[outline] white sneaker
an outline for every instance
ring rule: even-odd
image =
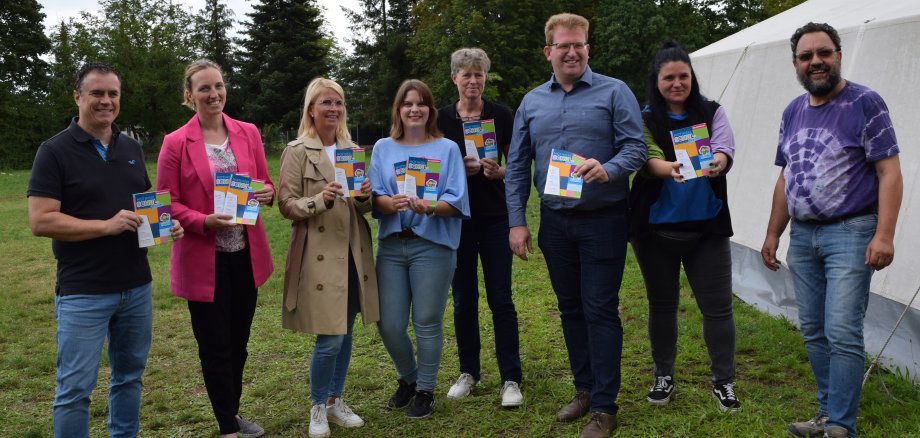
[[[459,399],[468,396],[472,389],[478,382],[473,376],[467,373],[462,373],[458,378],[455,384],[453,384],[447,394],[447,397],[453,399]]]
[[[353,412],[349,406],[344,403],[341,397],[337,397],[333,405],[327,405],[326,408],[328,421],[342,427],[348,428],[359,427],[363,426],[365,424],[364,420]]]
[[[328,424],[327,415],[327,410],[325,404],[321,403],[312,406],[310,413],[309,434],[309,438],[322,438],[329,437],[331,432]]]
[[[524,399],[518,383],[510,380],[504,383],[501,392],[502,401],[501,404],[502,407],[515,407],[523,405]]]

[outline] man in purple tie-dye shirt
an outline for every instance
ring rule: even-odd
[[[801,331],[809,360],[817,382],[819,410],[811,420],[791,424],[788,431],[796,436],[855,437],[865,359],[863,326],[872,272],[889,266],[894,256],[893,238],[902,196],[903,185],[898,156],[899,150],[887,107],[880,96],[869,88],[840,78],[842,55],[839,34],[828,24],[807,23],[791,37],[793,61],[799,80],[807,92],[793,100],[783,113],[775,164],[782,167],[774,192],[771,215],[761,254],[765,265],[775,272],[779,267],[776,252],[780,236],[791,219],[788,265],[793,277]]]

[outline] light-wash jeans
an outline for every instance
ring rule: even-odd
[[[380,316],[378,327],[383,343],[395,365],[398,377],[408,383],[417,382],[417,390],[434,391],[442,352],[443,330],[443,319],[448,293],[456,263],[456,251],[449,248],[418,237],[411,239],[401,239],[395,236],[390,236],[379,241],[376,266],[379,292]],[[410,315],[410,310],[418,351],[417,363],[412,343],[407,331]]]
[[[868,302],[870,281],[873,271],[865,262],[866,249],[874,235],[878,215],[868,214],[823,225],[793,220],[790,235],[788,262],[793,278],[799,315],[800,329],[804,339],[806,350],[818,387],[817,398],[821,412],[828,415],[828,425],[844,426],[852,437],[856,437],[856,420],[861,397],[861,384],[865,366],[865,356],[863,336],[863,323]]]
[[[108,430],[111,437],[134,437],[138,434],[142,379],[152,338],[152,283],[122,292],[93,295],[68,295],[55,297],[55,312],[58,326],[56,338],[58,347],[57,368],[57,385],[53,407],[53,423],[55,437],[82,438],[89,436],[89,417],[90,396],[96,384],[103,343],[108,336],[108,358],[111,371],[108,410]]]
[[[330,396],[342,396],[352,352],[353,324],[360,307],[360,282],[353,256],[349,250],[347,313],[346,317],[347,331],[345,335],[318,335],[313,350],[310,367],[310,382],[311,400],[313,404],[324,404]]]

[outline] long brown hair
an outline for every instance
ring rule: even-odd
[[[395,97],[392,109],[391,125],[390,136],[394,139],[401,139],[405,134],[403,123],[400,116],[400,110],[405,99],[409,91],[415,90],[421,98],[424,105],[429,108],[429,115],[426,124],[426,132],[428,136],[435,138],[439,138],[443,136],[437,127],[437,119],[438,111],[434,104],[434,98],[432,93],[427,85],[421,81],[416,79],[407,79],[400,86]]]

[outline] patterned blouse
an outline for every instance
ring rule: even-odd
[[[212,174],[220,172],[230,172],[235,173],[237,170],[237,165],[235,157],[232,150],[229,146],[229,137],[220,145],[205,144],[205,146]],[[222,229],[216,231],[216,250],[219,252],[236,252],[246,248],[247,237],[245,227],[243,226],[236,226]]]

